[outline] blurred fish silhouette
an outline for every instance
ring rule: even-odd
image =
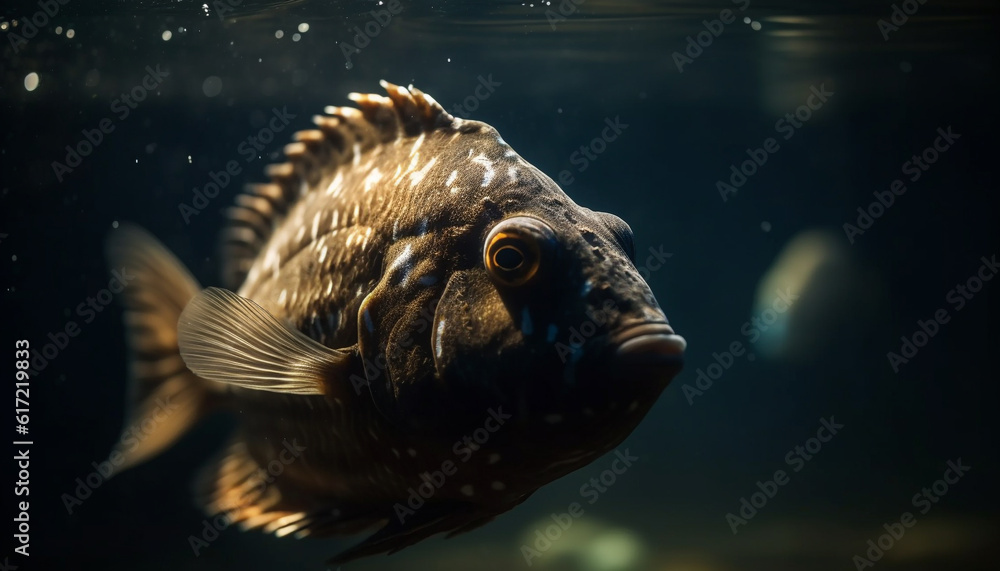
[[[479,527],[525,500],[539,487],[595,460],[630,434],[680,368],[685,341],[675,333],[634,264],[632,231],[620,218],[578,206],[549,178],[514,152],[489,124],[451,117],[429,94],[382,82],[389,96],[350,94],[359,108],[331,107],[284,149],[288,162],[267,167],[270,183],[250,186],[229,213],[230,224],[223,237],[222,270],[227,289],[201,288],[180,263],[147,233],[131,225],[115,231],[108,245],[109,259],[136,276],[124,296],[132,355],[129,425],[142,421],[168,400],[175,410],[157,423],[148,438],[114,450],[123,469],[161,452],[206,414],[223,407],[238,412],[240,429],[220,458],[208,467],[197,485],[206,511],[278,535],[317,536],[374,531],[365,541],[330,560],[335,563],[402,548],[444,531],[451,535]]]

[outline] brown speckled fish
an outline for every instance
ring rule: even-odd
[[[369,538],[332,561],[397,550],[440,532],[457,533],[478,527],[520,503],[541,486],[597,459],[630,434],[680,368],[684,347],[634,265],[631,229],[618,217],[577,206],[551,179],[516,154],[489,124],[454,118],[420,90],[383,83],[389,96],[351,94],[359,108],[333,107],[286,147],[287,162],[268,167],[271,182],[250,187],[230,213],[221,262],[226,288],[201,289],[175,258],[146,233],[132,226],[117,230],[109,244],[109,257],[136,275],[125,295],[133,356],[131,425],[157,413],[154,431],[140,443],[117,447],[125,468],[164,450],[205,413],[222,407],[236,412],[241,425],[231,444],[198,480],[206,511],[278,535],[316,536],[376,530]],[[174,411],[162,419],[158,408],[168,398]]]

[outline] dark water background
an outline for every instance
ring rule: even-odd
[[[215,238],[240,183],[258,181],[285,143],[327,104],[346,104],[349,91],[378,92],[378,79],[415,84],[450,108],[474,95],[481,76],[500,84],[468,116],[492,124],[522,156],[553,177],[568,169],[575,180],[563,188],[581,205],[618,214],[632,225],[639,253],[660,249],[672,255],[648,280],[674,326],[689,342],[686,368],[623,447],[640,458],[532,567],[541,569],[710,571],[736,569],[852,569],[858,556],[907,510],[918,520],[875,566],[880,569],[995,569],[998,501],[996,281],[989,282],[958,312],[946,296],[996,253],[997,13],[993,2],[931,0],[885,41],[876,22],[892,14],[891,2],[752,2],[680,73],[672,56],[732,2],[586,2],[552,26],[545,13],[560,7],[512,2],[402,2],[403,10],[346,66],[340,43],[372,19],[370,2],[247,2],[221,18],[212,2],[73,2],[16,49],[10,22],[41,10],[34,2],[0,7],[3,133],[0,142],[0,266],[3,272],[3,343],[27,338],[37,348],[72,319],[82,330],[31,383],[30,559],[13,553],[11,507],[4,512],[3,557],[23,569],[311,569],[354,540],[298,541],[228,529],[196,557],[187,536],[201,534],[204,517],[190,499],[192,474],[225,440],[231,423],[218,417],[201,425],[162,456],[104,483],[69,514],[62,498],[105,457],[123,422],[125,385],[124,330],[116,303],[84,323],[74,308],[109,284],[102,243],[119,221],[134,221],[151,230],[188,265],[203,284],[218,284]],[[522,569],[521,547],[580,495],[579,487],[611,464],[607,457],[550,485],[490,526],[451,540],[432,539],[396,555],[358,561],[350,569]],[[790,242],[812,231],[826,232],[792,267],[821,266],[800,288],[801,300],[782,317],[786,336],[751,343],[742,326],[775,297],[761,281]],[[831,414],[844,427],[734,536],[725,517],[786,463],[784,455],[806,441]],[[962,136],[851,244],[842,227],[902,175],[901,166],[949,127]],[[242,174],[187,225],[177,208],[233,158],[242,162]],[[942,307],[952,318],[911,361],[894,373],[886,355]],[[770,136],[781,145],[737,193],[723,200],[715,184]],[[947,461],[959,458],[972,468],[925,514],[918,514],[910,497],[943,476]],[[745,343],[755,358],[740,357],[701,395],[689,401],[683,390],[736,340]],[[115,130],[59,182],[51,166],[107,116]],[[285,109],[296,118],[248,164],[238,145],[261,128],[274,109]],[[616,117],[629,126],[581,173],[570,156]],[[124,120],[111,105],[141,82],[148,66],[170,73]],[[812,86],[834,92],[786,141],[774,123],[807,102]],[[34,72],[39,84],[29,92],[24,81]]]

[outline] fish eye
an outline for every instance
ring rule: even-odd
[[[490,233],[486,239],[484,251],[484,263],[492,279],[499,285],[509,287],[518,287],[529,283],[539,275],[545,258],[554,250],[555,240],[554,233],[548,225],[534,217],[518,216],[501,221]]]

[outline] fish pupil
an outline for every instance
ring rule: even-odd
[[[494,256],[495,264],[502,269],[510,271],[518,269],[524,262],[524,255],[519,250],[512,246],[504,246],[497,251]]]

